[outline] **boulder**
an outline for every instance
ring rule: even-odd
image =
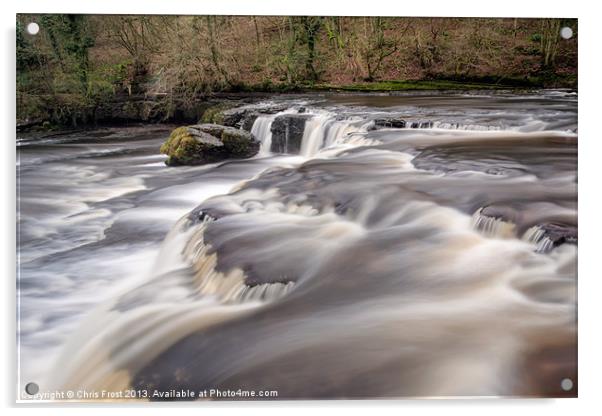
[[[170,166],[183,165],[196,165],[216,162],[228,159],[238,159],[251,157],[258,153],[260,144],[251,133],[230,127],[216,124],[200,124],[176,128],[165,143],[161,147],[160,152],[169,156],[165,163]]]
[[[273,114],[283,111],[289,107],[284,104],[267,104],[269,105],[237,107],[224,110],[221,114],[221,120],[214,122],[228,126],[243,129],[250,132],[255,121],[260,115]]]
[[[304,114],[282,114],[284,115],[277,116],[272,123],[271,129],[272,135],[271,151],[277,153],[288,153],[297,154],[300,152],[304,131],[306,121],[311,116]]]
[[[239,129],[224,126],[224,128],[221,134],[221,139],[224,145],[224,147],[228,155],[233,158],[248,158],[256,155],[260,148],[260,142],[249,132]]]

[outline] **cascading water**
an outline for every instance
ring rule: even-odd
[[[331,122],[329,115],[318,115],[311,118],[306,122],[302,139],[301,152],[300,150],[301,155],[308,157],[317,153],[319,149],[323,147],[324,142],[325,130]]]
[[[20,148],[20,249],[21,349],[23,382],[36,378],[42,389],[66,388],[159,390],[216,388],[278,390],[280,398],[562,394],[559,380],[576,377],[576,97],[570,94],[550,96],[494,96],[372,97],[336,96],[319,103],[290,101],[287,110],[257,116],[251,130],[261,143],[260,157],[207,166],[166,168],[154,153],[169,130],[92,133],[61,137],[50,143],[22,140]],[[68,187],[55,180],[72,166],[78,166]],[[33,358],[43,350],[52,367],[39,367]],[[50,194],[60,194],[67,203],[49,206]],[[99,156],[118,145],[131,151]]]
[[[294,108],[270,115],[262,115],[256,118],[250,131],[261,143],[259,155],[264,156],[268,155],[274,151],[272,144],[274,135],[273,122],[278,118],[283,118],[286,128],[278,133],[282,136],[279,140],[283,153],[289,153],[298,154],[306,158],[312,157],[323,150],[337,148],[344,146],[352,146],[376,144],[376,140],[365,139],[364,135],[372,122],[368,119],[352,116],[340,118],[338,114],[329,111],[317,110],[302,113],[303,126],[300,134],[289,127],[290,122],[286,118],[300,117]],[[294,148],[299,150],[290,150]]]
[[[499,218],[491,217],[482,214],[482,207],[473,215],[472,222],[474,228],[489,236],[504,238],[510,238],[515,236],[515,225]]]
[[[257,138],[261,141],[260,150],[260,155],[267,155],[270,153],[272,140],[271,126],[273,121],[275,117],[274,115],[266,115],[262,116],[259,116],[255,121],[252,127],[251,133]]]

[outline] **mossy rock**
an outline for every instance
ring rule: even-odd
[[[198,124],[200,125],[187,126],[176,128],[165,143],[161,146],[160,151],[169,156],[165,163],[170,166],[183,165],[196,165],[208,163],[213,163],[224,160],[246,158],[254,156],[259,150],[260,145],[253,135],[245,131],[215,124]]]
[[[275,104],[259,106],[248,106],[243,102],[222,102],[206,109],[201,119],[200,123],[213,123],[245,130],[250,132],[255,121],[260,115],[271,114],[275,114],[288,108],[288,105],[279,104]]]
[[[258,153],[261,144],[256,140],[252,134],[246,131],[227,127],[222,130],[221,139],[225,149],[232,157],[243,158],[250,157]]]
[[[228,110],[236,107],[241,104],[237,102],[222,102],[206,109],[203,114],[200,121],[201,123],[205,123],[224,124],[225,118],[224,111]]]

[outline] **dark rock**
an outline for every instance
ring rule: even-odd
[[[545,232],[545,236],[553,242],[554,246],[560,245],[564,243],[571,243],[576,244],[578,239],[577,225],[557,223],[547,223],[539,226]]]
[[[234,108],[232,109],[226,110],[221,113],[221,120],[219,123],[223,125],[237,128],[241,128],[241,127],[244,122],[245,117],[250,111],[243,109]]]
[[[434,124],[430,121],[414,121],[416,122],[412,122],[409,127],[416,129],[419,128],[431,128],[433,125]]]
[[[513,208],[508,206],[494,205],[490,205],[485,207],[481,210],[481,215],[493,218],[502,220],[508,222],[516,223],[519,219],[518,212]]]
[[[280,103],[281,104],[270,104],[266,106],[258,107],[254,110],[261,114],[275,114],[279,112],[281,112],[289,108],[289,105]]]
[[[393,118],[382,118],[378,119],[374,119],[374,129],[381,128],[405,128],[406,126],[406,121],[401,119]]]
[[[254,112],[252,113],[247,113],[243,119],[241,127],[242,129],[250,132],[256,119],[259,117],[260,113]]]
[[[272,139],[271,151],[277,153],[287,153],[298,154],[300,151],[306,120],[310,117],[304,114],[285,114],[277,117],[274,120],[271,127]]]
[[[170,166],[181,165],[195,165],[216,162],[232,158],[238,159],[252,157],[259,151],[260,144],[253,135],[248,132],[230,127],[213,124],[199,124],[190,126],[180,127],[174,130],[168,139],[161,147],[160,151],[169,156],[165,163]]]
[[[220,124],[245,130],[250,132],[254,122],[260,115],[273,114],[283,111],[288,108],[286,105],[280,104],[252,107],[254,106],[234,107],[238,104],[230,103],[227,104],[221,103],[209,110],[203,118],[202,122],[207,122]]]
[[[24,131],[34,128],[33,127],[43,126],[43,125],[46,121],[42,119],[37,119],[33,120],[27,119],[25,120],[17,120],[17,124],[16,128],[17,132]]]
[[[207,102],[200,103],[192,102],[177,98],[171,98],[161,95],[137,95],[127,96],[119,95],[108,101],[102,102],[90,109],[89,120],[96,123],[108,123],[113,124],[117,123],[162,122],[172,121],[177,122],[192,123],[196,123],[207,107],[215,104]]]
[[[374,120],[374,123],[370,130],[376,130],[382,128],[430,128],[434,125],[432,121],[417,121],[409,122],[405,120],[398,118],[379,118]]]
[[[223,116],[220,124],[248,131],[252,131],[251,130],[255,121],[262,113],[253,109],[243,109],[235,108],[223,112]]]
[[[188,218],[192,225],[194,225],[206,220],[209,221],[215,221],[221,217],[220,213],[210,208],[203,208],[202,206],[198,206],[188,214]]]

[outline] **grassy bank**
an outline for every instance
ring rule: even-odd
[[[69,127],[77,127],[101,124],[110,124],[114,125],[145,122],[150,123],[163,122],[194,123],[203,118],[205,112],[225,100],[242,102],[256,101],[274,94],[305,94],[331,92],[352,93],[382,93],[440,91],[472,91],[529,90],[545,88],[539,78],[518,80],[500,79],[496,82],[444,80],[396,80],[365,82],[346,84],[320,83],[272,84],[248,85],[240,84],[218,91],[199,94],[194,97],[182,97],[174,95],[163,95],[141,94],[133,95],[121,94],[71,101],[65,106],[43,102],[35,102],[36,106],[22,107],[17,122],[18,130],[39,130],[44,131]],[[563,79],[553,84],[565,88],[574,88],[569,80]],[[55,101],[61,97],[54,96]]]
[[[476,79],[463,79],[459,80],[447,79],[412,80],[384,80],[343,84],[325,82],[286,84],[288,83],[247,85],[241,83],[221,92],[250,93],[292,93],[315,92],[372,92],[377,93],[381,92],[442,91],[495,90],[555,89],[560,88],[577,89],[576,77],[561,77],[557,76],[549,77],[538,76],[521,78],[501,77],[490,76]]]
[[[487,78],[475,80],[451,80],[447,79],[429,80],[393,80],[370,82],[365,82],[340,85],[326,83],[316,84],[308,88],[319,91],[372,92],[418,91],[441,90],[501,90],[524,89],[565,88],[569,88],[576,89],[576,79],[573,77],[559,77],[547,78],[539,77],[517,78],[495,77],[487,77]]]
[[[460,82],[443,80],[423,81],[394,81],[385,81],[365,83],[357,83],[344,85],[322,84],[316,84],[313,88],[317,90],[340,91],[377,92],[409,91],[442,90],[467,90],[498,89],[507,88],[507,86],[497,84],[473,83]]]

